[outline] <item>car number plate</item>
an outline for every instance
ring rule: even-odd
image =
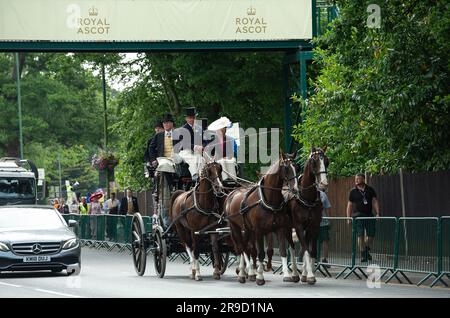
[[[23,262],[27,263],[38,262],[49,262],[51,260],[50,256],[28,256],[23,258]]]

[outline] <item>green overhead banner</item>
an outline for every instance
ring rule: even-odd
[[[0,0],[0,41],[49,41],[100,42],[133,41],[153,42],[160,41],[263,41],[306,40],[312,38],[312,0],[133,0]]]

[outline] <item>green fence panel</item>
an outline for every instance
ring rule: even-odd
[[[379,267],[384,270],[382,277],[389,271],[394,272],[395,268],[396,238],[396,230],[398,222],[397,218],[393,217],[382,217],[378,218],[372,217],[360,217],[355,219],[356,225],[356,237],[355,266],[359,268],[366,268],[370,265],[374,265]],[[371,238],[369,244],[371,245],[369,250],[364,250],[364,248],[367,244],[360,245],[362,240],[366,240],[370,236]]]
[[[132,235],[131,231],[133,215],[126,215],[125,223],[124,240],[125,240],[124,243],[127,244],[131,244],[132,240],[131,234]]]
[[[438,243],[437,227],[438,223],[438,218],[399,218],[399,235],[398,268],[399,270],[406,271],[428,273],[438,273],[438,251],[437,247]]]
[[[430,286],[432,287],[439,282],[448,287],[450,285],[442,278],[446,277],[450,279],[450,216],[440,217],[439,230],[439,246],[438,251],[439,257],[438,264],[439,276],[434,280]]]
[[[125,236],[126,222],[126,216],[120,215],[122,216],[118,216],[117,227],[117,239],[118,243],[124,244],[126,235]]]
[[[450,274],[450,216],[446,216],[448,217],[442,217],[441,220],[441,249],[442,253],[441,260],[441,272],[445,273]]]
[[[323,273],[325,272],[328,276],[332,276],[327,269],[330,267],[333,268],[341,268],[341,272],[335,277],[338,278],[348,270],[354,268],[353,225],[353,218],[337,217],[329,217],[328,220],[329,220],[328,235],[326,234],[327,230],[326,228],[321,228],[321,233],[319,239],[318,246],[317,269]],[[322,260],[324,258],[322,237],[329,235],[327,263],[323,263]]]
[[[81,215],[80,218],[80,234],[79,238],[85,240],[90,239],[90,216],[88,215]]]
[[[119,243],[118,230],[118,223],[121,217],[122,216],[116,215],[107,214],[106,216],[105,214],[106,220],[106,238],[107,240],[115,243]]]
[[[104,215],[94,215],[92,216],[96,218],[96,234],[95,239],[98,241],[105,241],[105,237],[106,221],[106,216]]]
[[[143,220],[146,233],[151,233],[152,231],[152,218],[149,216],[143,216]]]
[[[399,218],[397,238],[398,244],[395,263],[396,271],[390,276],[386,282],[389,282],[394,276],[401,282],[397,274],[401,274],[405,278],[408,283],[412,284],[412,282],[405,273],[409,272],[422,273],[427,275],[416,284],[421,285],[430,277],[439,275],[439,269],[440,223],[439,218],[427,217],[403,217]]]

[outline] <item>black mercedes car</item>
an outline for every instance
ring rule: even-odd
[[[26,271],[49,270],[56,272],[60,272],[66,270],[68,275],[75,274],[79,274],[81,267],[81,247],[78,239],[69,227],[76,225],[76,221],[70,220],[68,224],[56,209],[50,206],[41,206],[31,205],[29,206],[0,206],[0,272],[5,271]]]

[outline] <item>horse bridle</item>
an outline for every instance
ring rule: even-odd
[[[208,164],[206,164],[203,168],[200,174],[200,178],[203,178],[211,182],[212,188],[216,197],[225,195],[224,194],[224,193],[221,189],[223,186],[220,177],[220,173],[216,173],[218,174],[213,178],[211,178],[209,169],[207,168]],[[215,181],[218,180],[218,185],[215,185]],[[220,165],[219,164],[215,162],[212,164],[216,164]],[[218,187],[219,189],[216,188]]]
[[[299,189],[298,188],[298,182],[294,167],[292,163],[292,159],[288,158],[287,159],[283,158],[282,157],[281,162],[284,170],[283,171],[284,176],[283,177],[283,183],[287,181],[289,188],[291,188],[289,180],[295,179],[295,188]],[[282,190],[282,188],[275,188],[269,187],[262,185],[262,183],[263,177],[258,183],[258,193],[260,198],[260,202],[262,206],[269,210],[270,210],[275,213],[276,212],[281,211],[284,207],[286,203],[287,202],[283,199],[279,207],[275,207],[271,205],[265,200],[264,195],[262,190],[264,189],[277,190]],[[289,168],[293,169],[293,171],[294,177],[290,178],[287,177]]]
[[[327,174],[327,169],[325,163],[324,166],[325,170],[321,170],[320,168],[318,172],[317,173],[314,169],[313,172],[314,177],[315,175],[315,182],[311,185],[304,188],[301,188],[297,191],[293,191],[289,189],[294,196],[296,200],[302,204],[306,207],[310,208],[314,208],[318,203],[319,200],[320,202],[319,194],[317,197],[315,201],[311,203],[304,199],[301,194],[302,191],[310,189],[314,187],[317,189],[318,187],[318,177],[322,174]],[[319,160],[324,160],[324,154],[322,150],[316,150],[311,153],[308,160],[313,162],[315,163]],[[319,156],[316,160],[315,155]]]
[[[315,163],[319,160],[325,160],[324,158],[324,154],[322,150],[316,150],[310,154],[309,160],[311,160]],[[324,165],[325,170],[323,172],[320,168],[319,171],[320,172],[317,172],[313,171],[314,176],[316,177],[316,181],[317,181],[317,177],[321,175],[322,174],[327,174],[327,168],[325,164]],[[313,156],[318,155],[318,157],[317,159]]]

